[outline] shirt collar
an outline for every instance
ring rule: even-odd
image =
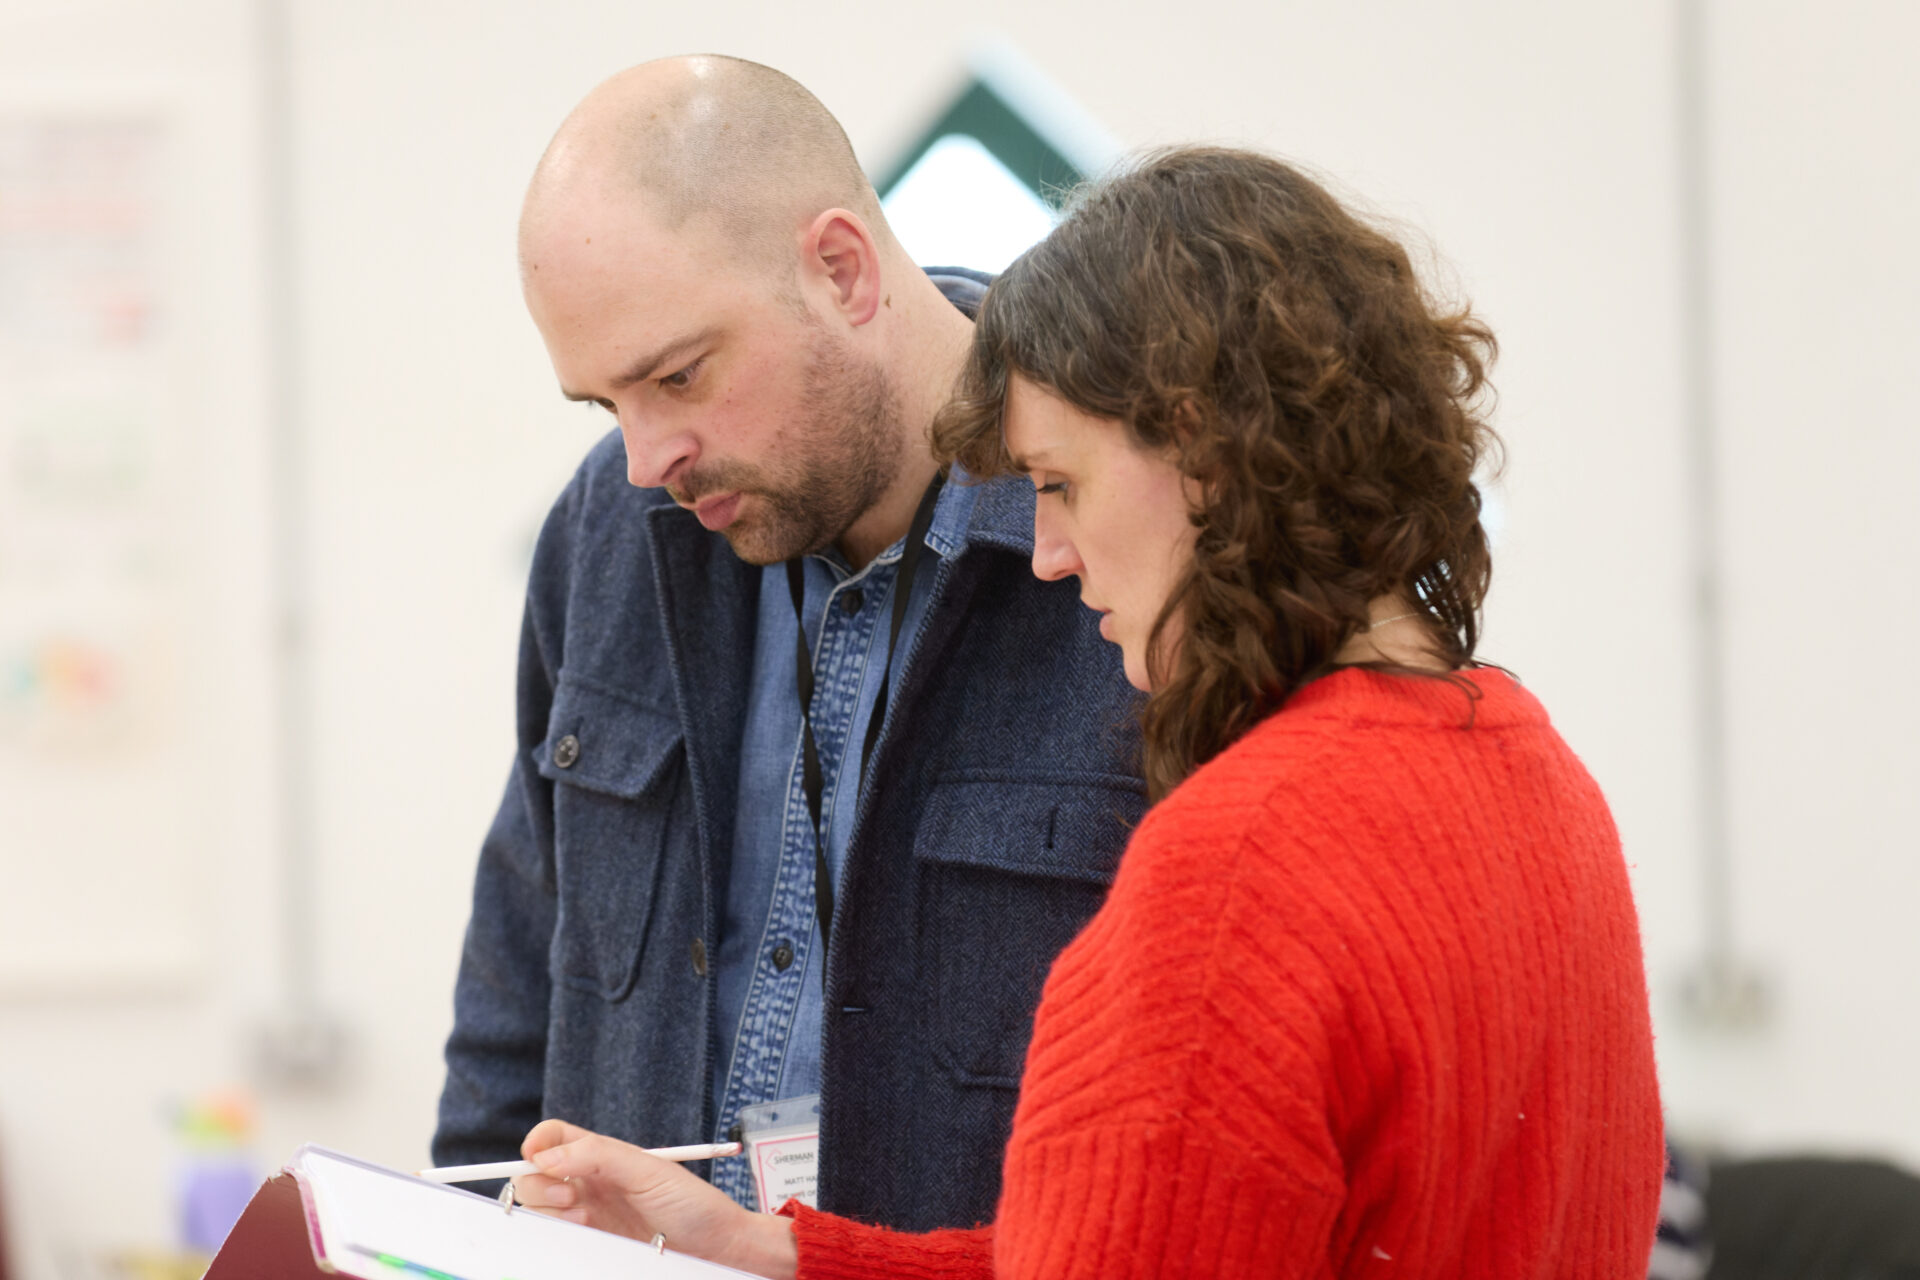
[[[940,490],[925,540],[926,547],[941,558],[950,558],[964,549],[968,542],[970,518],[979,486],[957,471]],[[863,576],[877,566],[889,566],[897,563],[903,555],[905,540],[904,535],[881,552],[858,573],[854,573],[837,547],[830,546],[809,556],[829,566],[837,579],[844,580]]]
[[[926,538],[926,547],[944,558],[950,558],[965,547],[968,539],[969,527],[978,487],[956,467],[953,474],[943,486],[938,497]]]

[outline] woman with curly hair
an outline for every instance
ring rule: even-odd
[[[1073,577],[1143,691],[1145,771],[1155,804],[1130,843],[1106,905],[1053,967],[1036,1019],[994,1224],[914,1236],[789,1205],[782,1215],[752,1215],[682,1169],[554,1120],[533,1130],[524,1150],[545,1171],[519,1181],[525,1203],[773,1277],[1645,1276],[1661,1187],[1662,1133],[1637,923],[1617,836],[1598,787],[1511,675],[1473,662],[1491,561],[1473,472],[1494,442],[1479,408],[1494,340],[1481,322],[1424,292],[1402,247],[1287,164],[1240,150],[1193,148],[1157,153],[1081,195],[1055,231],[988,290],[959,394],[935,426],[937,450],[975,477],[1024,471],[1036,485],[1035,574]]]

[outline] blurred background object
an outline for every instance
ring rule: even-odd
[[[178,1244],[184,1252],[210,1258],[218,1249],[252,1197],[262,1177],[250,1148],[254,1125],[254,1105],[249,1095],[236,1091],[203,1098],[176,1111],[175,1122],[182,1153],[178,1182]]]
[[[1713,1243],[1708,1226],[1706,1201],[1707,1163],[1677,1145],[1669,1135],[1666,1144],[1666,1166],[1664,1174],[1657,1231],[1647,1272],[1647,1280],[1703,1280],[1712,1257]]]
[[[1806,1157],[1773,1157],[1722,1162],[1714,1166],[1706,1200],[1714,1246],[1708,1280],[1920,1280],[1920,1179],[1883,1161]]]
[[[9,1244],[9,1234],[7,1228],[7,1205],[6,1184],[4,1168],[4,1152],[0,1150],[0,1280],[11,1280],[14,1272],[10,1261],[12,1254]]]
[[[256,1174],[309,1139],[405,1168],[425,1161],[473,861],[511,751],[511,676],[528,552],[550,500],[607,421],[562,399],[518,294],[513,231],[524,181],[559,119],[603,75],[651,56],[709,48],[770,62],[808,84],[841,118],[917,254],[995,268],[1046,225],[1052,188],[1129,147],[1201,138],[1255,144],[1301,160],[1438,247],[1434,285],[1470,296],[1502,338],[1498,416],[1511,464],[1488,492],[1499,525],[1484,652],[1537,688],[1610,797],[1634,871],[1674,1129],[1738,1154],[1820,1150],[1920,1163],[1920,1103],[1902,1066],[1920,1052],[1918,686],[1899,677],[1897,642],[1920,623],[1920,543],[1911,494],[1920,466],[1920,254],[1920,83],[1908,70],[1920,13],[1908,0],[1636,0],[1548,7],[1511,0],[1019,5],[1008,0],[795,9],[739,0],[675,9],[596,1],[0,0],[0,1117],[14,1280],[80,1280],[137,1251],[162,1266],[175,1233],[177,1140],[165,1104],[241,1080],[257,1095]],[[99,1153],[116,1157],[111,1214],[100,1211]]]

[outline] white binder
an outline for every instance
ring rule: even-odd
[[[520,1209],[507,1213],[498,1201],[309,1145],[299,1149],[284,1171],[262,1187],[209,1270],[206,1280],[297,1280],[315,1275],[350,1276],[365,1280],[714,1280],[743,1273],[657,1247]]]

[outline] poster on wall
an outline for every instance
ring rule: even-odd
[[[184,846],[179,631],[183,617],[176,333],[171,331],[166,121],[156,113],[0,112],[0,877],[0,996],[69,986],[166,981],[189,962],[191,895]]]

